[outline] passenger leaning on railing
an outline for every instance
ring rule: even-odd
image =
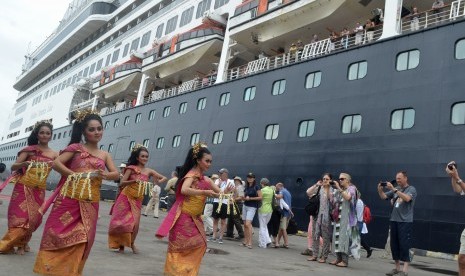
[[[410,16],[410,25],[411,31],[415,31],[419,30],[419,19],[420,15],[419,14],[418,9],[415,5],[412,9],[412,11],[409,16]]]
[[[432,11],[433,17],[434,19],[435,17],[435,22],[436,24],[442,20],[442,18],[440,14],[441,10],[445,5],[443,0],[438,0],[433,2],[432,7],[433,13]]]

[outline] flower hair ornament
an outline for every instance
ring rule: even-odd
[[[207,147],[206,143],[200,142],[196,143],[195,143],[192,148],[193,149],[192,153],[193,151],[193,159],[197,159],[198,158],[198,154],[201,148],[207,148]]]
[[[84,110],[77,110],[74,115],[76,121],[80,123],[89,115],[93,114],[99,116],[100,118],[100,114],[96,110],[86,109]]]
[[[137,143],[139,144],[137,144],[132,148],[132,152],[135,152],[141,148],[148,150],[147,149],[147,148],[141,144]]]

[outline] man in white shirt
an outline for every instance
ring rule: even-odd
[[[218,232],[213,230],[213,236],[208,240],[210,241],[217,242],[222,245],[223,241],[223,235],[226,228],[226,219],[228,216],[228,211],[233,212],[233,208],[228,208],[229,198],[223,198],[220,202],[220,198],[215,198],[213,202],[213,228],[214,230],[218,229],[218,223],[221,218],[221,226]],[[234,181],[228,178],[228,171],[225,167],[219,170],[219,177],[221,178],[214,182],[220,189],[222,194],[226,190],[230,190],[229,188],[235,186]]]
[[[152,189],[151,194],[151,198],[147,204],[146,208],[145,209],[144,216],[148,216],[147,215],[149,211],[153,206],[154,210],[154,218],[158,218],[159,216],[159,198],[161,190],[160,186],[156,183],[155,183]]]

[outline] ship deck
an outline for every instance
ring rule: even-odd
[[[238,246],[239,242],[226,240],[222,245],[215,243],[208,243],[209,247],[214,254],[207,253],[204,257],[199,275],[207,276],[226,275],[291,275],[296,276],[319,275],[324,276],[339,275],[343,272],[363,276],[383,275],[393,268],[393,260],[381,258],[384,251],[376,248],[371,258],[367,260],[365,251],[362,250],[362,257],[360,261],[350,260],[348,269],[339,268],[328,264],[320,264],[316,262],[309,262],[299,253],[305,249],[307,241],[305,237],[299,236],[290,236],[289,249],[261,249],[257,247],[258,228],[254,228],[254,246],[252,250]],[[167,240],[159,241],[153,235],[167,212],[160,212],[160,219],[155,219],[151,217],[141,217],[141,224],[136,242],[141,254],[135,255],[126,250],[126,254],[118,254],[107,249],[107,234],[110,216],[108,214],[111,206],[111,202],[100,202],[100,217],[98,221],[96,239],[84,270],[84,275],[112,275],[116,276],[141,275],[162,275],[167,247]],[[31,251],[24,256],[12,255],[0,255],[0,275],[34,275],[32,271],[39,246],[45,220],[34,234],[30,243]],[[420,276],[445,275],[457,275],[457,261],[427,257],[415,256],[410,268],[409,274]],[[0,196],[3,203],[0,207],[0,234],[6,233],[7,228],[7,208],[13,185],[9,185]],[[330,255],[329,261],[335,257]]]

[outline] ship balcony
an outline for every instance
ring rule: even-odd
[[[99,96],[106,101],[117,101],[123,98],[127,98],[128,94],[132,98],[136,98],[141,78],[141,70],[142,66],[141,62],[130,62],[124,64],[118,65],[102,72],[99,79],[93,83],[92,90],[94,94]]]
[[[224,37],[224,33],[222,29],[216,28],[208,28],[204,29],[196,29],[175,36],[169,41],[155,45],[153,49],[148,52],[143,60],[143,72],[154,79],[164,79],[177,76],[177,80],[170,79],[176,82],[187,77],[192,76],[192,72],[201,72],[202,76],[207,73],[203,72],[205,68],[212,69],[212,64],[218,63]]]

